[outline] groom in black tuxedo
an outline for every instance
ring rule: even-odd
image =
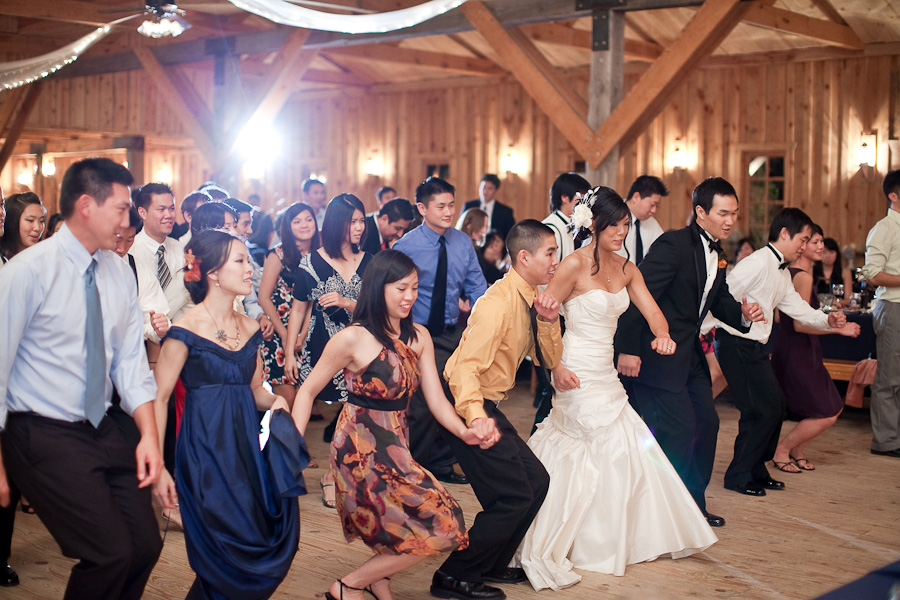
[[[750,322],[762,319],[762,312],[757,304],[736,301],[730,294],[725,278],[725,260],[719,242],[730,234],[738,212],[738,199],[733,186],[722,178],[708,178],[693,190],[694,221],[687,228],[665,233],[655,242],[639,267],[648,288],[668,322],[670,335],[677,345],[674,355],[660,355],[650,349],[653,336],[645,320],[633,304],[620,319],[615,341],[619,373],[633,379],[629,399],[646,423],[711,526],[724,526],[724,518],[706,512],[705,490],[710,480],[714,461],[719,420],[713,403],[710,374],[699,340],[700,326],[708,312],[738,330],[748,332]]]

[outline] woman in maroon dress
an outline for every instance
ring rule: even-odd
[[[802,419],[793,430],[781,439],[774,454],[773,463],[781,471],[791,473],[814,470],[815,466],[804,455],[804,445],[834,424],[843,408],[843,401],[825,367],[819,341],[816,336],[829,332],[805,327],[784,314],[780,314],[779,332],[772,355],[772,366],[785,394],[788,412]],[[810,239],[800,256],[790,267],[793,284],[800,296],[806,299],[814,309],[819,307],[811,271],[814,262],[822,259],[823,246],[823,230],[816,224]],[[859,324],[847,322],[846,326],[832,332],[851,337],[859,336]]]
[[[461,509],[441,484],[409,455],[406,415],[409,398],[421,382],[429,408],[444,427],[467,443],[488,448],[500,437],[495,428],[487,427],[481,434],[465,425],[443,394],[435,364],[432,340],[426,328],[413,323],[410,313],[417,296],[418,274],[414,263],[406,255],[394,250],[383,250],[372,259],[363,277],[352,324],[331,337],[312,371],[297,392],[292,413],[299,430],[304,433],[314,398],[332,380],[335,370],[343,370],[348,396],[339,418],[331,445],[331,468],[337,488],[337,507],[347,542],[360,538],[376,555],[350,573],[334,582],[325,596],[329,599],[362,600],[364,588],[379,600],[392,600],[389,577],[435,554],[467,547],[468,541]]]

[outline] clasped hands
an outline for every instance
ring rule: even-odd
[[[460,437],[467,445],[478,445],[481,449],[486,450],[500,440],[501,434],[493,418],[479,417],[472,421]]]

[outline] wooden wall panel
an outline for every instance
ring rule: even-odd
[[[671,103],[620,151],[617,187],[624,194],[635,177],[643,173],[660,175],[672,191],[656,215],[664,228],[682,227],[690,210],[690,192],[701,179],[713,175],[729,178],[740,192],[745,188],[744,154],[777,150],[787,155],[787,204],[802,207],[834,237],[862,248],[867,230],[886,210],[879,183],[890,167],[897,168],[900,140],[890,140],[892,119],[900,123],[900,100],[891,105],[891,83],[900,80],[900,56],[887,56],[806,62],[777,62],[705,67],[694,72],[672,94]],[[311,173],[326,174],[328,193],[355,192],[370,210],[375,208],[375,190],[390,184],[411,199],[416,185],[424,178],[426,164],[448,164],[459,202],[476,197],[480,178],[484,172],[496,172],[503,182],[500,198],[514,206],[518,218],[545,216],[549,186],[558,173],[572,169],[580,157],[518,84],[511,79],[436,82],[430,89],[423,83],[297,94],[285,107],[274,124],[284,139],[281,153],[272,159],[262,180],[240,177],[238,195],[260,194],[267,210],[300,199],[301,182]],[[30,120],[25,137],[36,142],[49,130],[76,137],[86,132],[149,136],[164,142],[147,145],[145,171],[152,178],[164,162],[174,173],[176,193],[181,197],[209,176],[177,121],[170,118],[165,104],[140,71],[49,82]],[[211,108],[214,90],[211,63],[182,70]],[[875,132],[878,144],[877,164],[869,170],[854,165],[861,132]],[[515,152],[526,167],[522,173],[499,173],[504,155]],[[670,157],[677,145],[687,151],[688,170],[673,171]],[[573,88],[584,94],[588,73],[575,71],[565,75]],[[381,159],[385,173],[379,177],[364,173],[368,159]],[[633,86],[640,74],[626,74],[625,88]],[[11,174],[3,172],[2,182],[15,181]]]

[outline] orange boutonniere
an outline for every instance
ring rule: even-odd
[[[721,269],[725,269],[727,266],[727,261],[724,259],[719,259],[718,264],[718,268]]]
[[[202,261],[193,254],[192,250],[188,250],[185,254],[185,269],[184,282],[199,282],[201,278],[200,269],[199,267]]]

